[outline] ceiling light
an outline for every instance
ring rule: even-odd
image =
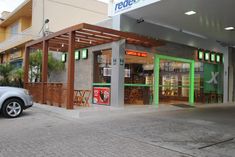
[[[234,30],[234,27],[228,27],[224,28],[225,30],[229,31]]]
[[[194,11],[189,11],[184,13],[187,15],[193,15],[197,13]]]
[[[60,45],[63,47],[64,47],[64,44]]]

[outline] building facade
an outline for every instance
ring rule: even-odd
[[[14,12],[8,13],[4,12],[0,22],[0,63],[10,63],[16,67],[22,67],[25,48],[25,43],[34,40],[72,25],[83,22],[96,23],[101,21],[107,18],[107,4],[94,0],[82,1],[84,0],[70,0],[66,1],[58,0],[26,0],[26,1],[13,11]]]
[[[235,25],[230,14],[224,12],[221,14],[217,11],[221,7],[229,9],[234,3],[234,1],[226,1],[228,2],[217,1],[213,6],[204,4],[204,2],[198,1],[182,1],[182,5],[178,5],[178,1],[173,2],[168,0],[162,1],[158,0],[134,1],[117,0],[119,1],[110,1],[109,8],[109,14],[112,18],[111,22],[112,28],[123,31],[132,32],[159,39],[164,40],[167,44],[158,50],[159,55],[163,54],[171,57],[175,57],[183,59],[190,59],[200,63],[201,69],[195,66],[195,73],[198,77],[200,72],[200,78],[195,77],[195,83],[200,79],[201,92],[198,96],[204,97],[199,99],[216,99],[217,103],[223,96],[223,102],[234,102],[234,81],[233,77],[234,73],[234,57],[233,53],[234,49],[235,38],[231,31],[227,31],[227,27]],[[170,74],[171,80],[167,80],[166,82],[174,82],[173,80],[177,80],[174,84],[176,88],[170,86],[170,92],[164,92],[165,88],[161,87],[159,93],[174,93],[178,96],[184,77],[180,74]],[[195,51],[200,52],[200,50],[209,53],[209,58],[198,59],[198,54],[195,54]],[[214,61],[208,61],[209,60],[214,60],[214,54],[220,54],[223,61],[218,64],[214,64]],[[164,86],[165,70],[163,70],[160,75],[160,86]],[[188,14],[190,10],[193,14]],[[174,90],[178,91],[177,95]],[[165,66],[163,62],[161,66]]]
[[[120,107],[131,104],[138,104],[142,105],[153,104],[157,105],[161,103],[165,104],[169,104],[187,103],[191,105],[198,103],[219,103],[223,102],[234,101],[233,79],[234,71],[233,55],[234,49],[230,42],[233,43],[233,38],[226,38],[226,32],[218,35],[215,31],[210,32],[210,28],[204,28],[202,17],[202,25],[195,27],[195,29],[203,27],[202,33],[195,33],[186,29],[193,28],[193,21],[200,21],[200,17],[196,16],[192,19],[183,14],[183,20],[174,16],[183,26],[179,26],[169,25],[152,18],[157,16],[155,8],[162,9],[159,15],[164,15],[165,11],[172,10],[170,13],[175,15],[180,9],[180,15],[184,12],[185,8],[175,8],[177,2],[153,0],[137,1],[121,1],[110,2],[110,7],[109,9],[111,18],[105,21],[99,23],[96,25],[113,29],[98,28],[93,30],[82,32],[79,26],[76,32],[80,37],[76,36],[76,42],[85,46],[80,49],[78,44],[76,49],[72,49],[71,41],[68,42],[66,48],[60,50],[58,58],[62,58],[66,66],[66,71],[52,74],[47,81],[60,83],[60,87],[66,90],[73,84],[75,90],[90,90],[92,93],[90,103]],[[117,29],[121,35],[129,32],[134,33],[136,38],[140,35],[145,36],[144,40],[136,41],[127,36],[124,38],[119,38],[113,33]],[[37,43],[41,43],[42,50],[42,43],[50,42],[56,42],[49,38],[44,38],[28,45],[33,50]],[[154,39],[162,44],[152,46],[144,41],[148,38]],[[217,7],[225,5],[229,7],[227,3],[219,2],[212,11]],[[71,58],[71,53],[75,53],[78,59]],[[73,96],[71,90],[68,98],[72,101]],[[34,83],[29,85],[29,89],[35,89]],[[71,75],[71,65],[76,67]],[[74,31],[72,28],[69,28],[71,35]],[[59,48],[63,45],[63,41],[60,41]],[[63,30],[59,33],[53,35],[55,36],[66,31]],[[68,40],[68,36],[64,35],[63,38]],[[201,7],[209,7],[199,3]],[[221,26],[219,31],[225,31]],[[185,7],[189,7],[191,3],[187,4]],[[74,76],[74,80],[71,80],[71,76]],[[174,7],[167,9],[163,7]],[[170,18],[166,15],[164,19]],[[70,106],[72,102],[66,104]],[[85,55],[83,59],[83,51]],[[174,22],[174,19],[169,20]],[[97,40],[93,41],[94,37]]]

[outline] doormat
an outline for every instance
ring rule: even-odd
[[[190,106],[189,104],[170,104],[177,107],[186,108],[196,108],[194,106]]]

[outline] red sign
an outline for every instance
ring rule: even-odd
[[[93,90],[93,102],[94,104],[105,105],[110,105],[110,93],[111,95],[110,90],[110,88],[104,87],[94,87]]]
[[[130,51],[126,51],[126,54],[129,55],[141,57],[147,57],[147,53],[146,52],[142,52]]]

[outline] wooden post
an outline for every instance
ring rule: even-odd
[[[29,47],[25,47],[24,60],[24,80],[23,78],[24,82],[24,88],[27,89],[28,89],[27,84],[29,80],[28,81],[29,77]]]
[[[42,82],[41,80],[42,84],[42,92],[41,99],[42,103],[46,103],[46,85],[48,78],[48,40],[43,40],[43,47],[42,56],[43,54],[42,59]]]
[[[67,99],[66,108],[69,109],[73,109],[74,105],[73,107],[74,91],[74,80],[75,58],[75,32],[73,31],[71,32],[69,32],[69,38],[68,55],[68,68],[67,79],[68,77],[67,82]]]

